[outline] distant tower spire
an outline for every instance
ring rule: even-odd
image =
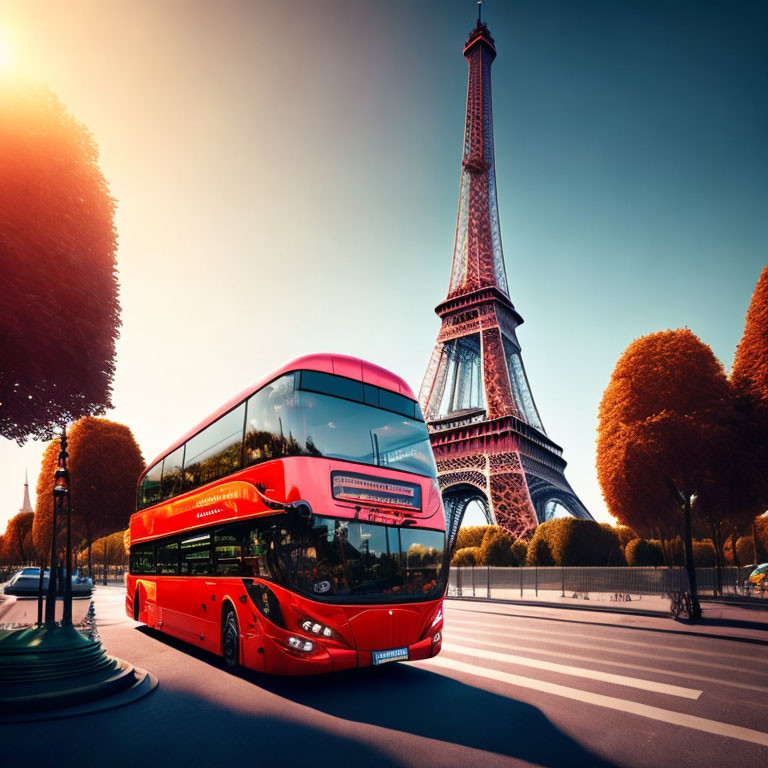
[[[29,493],[28,480],[28,473],[25,467],[25,475],[24,492],[23,505],[19,512],[35,512],[31,504]]]
[[[482,21],[481,20],[481,18],[482,0],[478,0],[477,4],[478,8],[478,22]]]

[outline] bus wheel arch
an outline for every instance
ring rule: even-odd
[[[237,613],[234,605],[231,601],[227,600],[222,604],[221,621],[221,650],[225,665],[228,669],[234,669],[239,666],[241,646],[239,632],[239,625],[237,617]]]

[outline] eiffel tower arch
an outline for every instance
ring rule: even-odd
[[[512,303],[502,249],[495,176],[491,95],[491,65],[497,53],[487,25],[479,18],[463,49],[469,67],[466,116],[456,233],[448,296],[435,310],[443,322],[420,391],[419,400],[430,431],[447,518],[450,543],[454,541],[468,504],[476,500],[483,506],[488,522],[502,526],[516,536],[524,535],[545,520],[564,515],[593,519],[564,476],[566,464],[560,447],[547,436],[525,370],[516,328],[524,322]]]

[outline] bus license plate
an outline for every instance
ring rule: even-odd
[[[372,665],[378,665],[393,661],[404,660],[408,660],[408,647],[405,647],[396,649],[379,651],[372,651]]]

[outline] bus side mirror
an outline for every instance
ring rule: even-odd
[[[309,503],[303,500],[299,500],[288,504],[289,511],[299,524],[306,527],[311,527],[312,521],[314,514]]]

